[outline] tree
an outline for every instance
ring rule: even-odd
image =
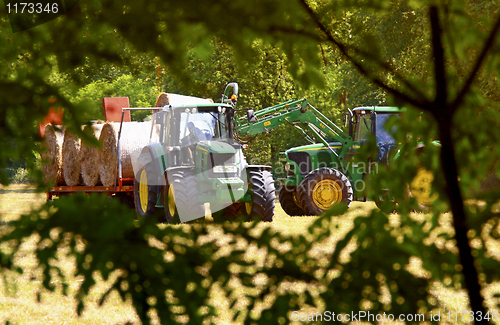
[[[336,223],[329,212],[309,229],[311,237],[287,238],[267,230],[259,236],[243,227],[223,225],[224,234],[267,251],[265,265],[249,262],[242,251],[235,250],[228,258],[212,258],[221,248],[214,243],[204,243],[198,239],[206,231],[194,225],[186,234],[171,227],[163,231],[146,222],[135,224],[130,219],[117,221],[111,217],[98,230],[90,229],[81,208],[83,196],[56,202],[57,212],[47,206],[18,222],[16,230],[2,240],[18,240],[35,232],[54,244],[39,250],[40,263],[45,266],[44,286],[50,289],[51,269],[58,269],[50,261],[65,234],[71,238],[82,237],[87,241],[83,252],[76,250],[77,238],[69,242],[78,261],[78,273],[86,276],[77,299],[83,297],[93,283],[90,271],[99,270],[106,277],[108,262],[125,271],[114,287],[124,297],[129,293],[143,321],[148,322],[149,297],[156,297],[159,318],[168,320],[172,315],[164,296],[165,289],[172,290],[192,322],[213,314],[213,306],[202,299],[213,285],[221,286],[232,303],[244,300],[232,291],[239,285],[251,287],[259,272],[267,278],[248,300],[247,310],[260,311],[259,317],[249,313],[235,314],[235,318],[264,323],[286,321],[289,311],[309,305],[344,312],[365,308],[375,313],[431,312],[435,307],[428,291],[433,279],[451,278],[454,285],[465,284],[473,313],[485,311],[480,286],[494,281],[498,261],[488,256],[483,238],[489,225],[498,226],[497,212],[491,209],[497,198],[494,193],[480,197],[486,204],[485,210],[467,211],[462,200],[469,187],[478,186],[475,178],[484,176],[490,167],[498,172],[497,162],[500,151],[490,144],[498,142],[498,133],[483,126],[500,122],[494,92],[500,59],[491,54],[500,46],[495,41],[500,25],[497,6],[484,2],[369,1],[220,1],[216,4],[196,1],[136,3],[104,0],[82,4],[68,15],[20,34],[0,29],[0,93],[6,101],[0,112],[1,139],[16,139],[20,145],[13,149],[7,141],[0,144],[0,166],[4,166],[7,157],[31,150],[30,138],[37,139],[32,125],[47,112],[49,98],[55,97],[67,110],[66,122],[77,130],[82,121],[79,111],[89,107],[74,105],[65,94],[81,83],[75,67],[84,67],[89,56],[95,61],[132,62],[120,43],[114,42],[118,34],[127,45],[141,53],[153,53],[185,85],[197,85],[185,69],[193,52],[206,57],[214,48],[210,41],[213,34],[233,51],[236,69],[242,69],[257,61],[260,52],[254,43],[262,42],[269,55],[279,54],[286,58],[286,72],[305,88],[325,85],[321,67],[329,50],[340,65],[349,64],[378,88],[374,91],[409,109],[398,128],[397,137],[411,148],[420,139],[429,150],[424,157],[417,157],[411,149],[404,153],[404,164],[390,170],[390,179],[385,173],[385,181],[394,194],[410,181],[418,163],[434,172],[439,200],[432,218],[427,223],[408,218],[412,200],[403,208],[400,227],[391,225],[387,216],[377,211],[372,213],[371,219],[357,218],[353,229],[337,245],[334,251],[317,260],[308,254],[316,242],[326,238]],[[435,244],[427,245],[426,239],[438,233],[439,211],[452,210],[455,235],[440,234],[448,241],[457,243],[458,253]],[[156,258],[154,266],[142,256],[161,256],[161,251],[146,242],[157,238],[162,248],[177,253],[172,265]],[[420,278],[405,269],[411,258],[419,259],[432,278]],[[47,76],[56,70],[66,73],[69,84],[64,92]],[[308,285],[305,292],[284,292],[280,289],[290,278]],[[180,283],[163,279],[179,276],[178,270],[190,271],[185,280],[200,290],[188,290]],[[94,198],[97,208],[92,213],[118,207]],[[130,247],[130,255],[111,248],[119,240],[126,247]],[[380,301],[376,290],[388,290],[390,301]],[[3,264],[8,266],[14,255],[9,252],[2,252]],[[482,244],[471,250],[468,237],[473,235]],[[267,299],[275,302],[267,309],[259,310],[258,304]],[[123,226],[112,236],[108,230],[115,222]],[[287,251],[277,249],[279,243],[293,243]],[[76,215],[71,225],[64,221],[65,214]],[[203,301],[207,312],[189,301]],[[84,254],[92,254],[94,261],[85,263]],[[53,228],[60,229],[61,236],[50,235]],[[434,139],[440,139],[441,147],[431,146]],[[488,114],[486,122],[475,115]],[[359,247],[344,258],[353,245]],[[486,235],[499,236],[491,230]],[[239,264],[241,272],[231,267]],[[103,247],[111,247],[105,252],[99,251]],[[159,286],[151,286],[151,278]]]

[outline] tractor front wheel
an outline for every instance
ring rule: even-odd
[[[299,187],[299,198],[300,204],[306,215],[319,215],[335,205],[342,203],[349,207],[353,199],[353,192],[351,184],[348,178],[338,170],[330,168],[320,168],[310,172],[302,181]]]
[[[265,170],[250,169],[248,172],[248,185],[251,196],[251,203],[247,202],[243,203],[243,213],[250,219],[255,219],[263,221],[271,221],[273,220],[275,204],[275,190],[274,181],[272,175],[269,171]]]
[[[288,215],[293,216],[301,216],[305,214],[303,209],[300,207],[299,202],[298,195],[296,187],[286,186],[281,186],[279,192],[279,200],[281,207]]]
[[[168,223],[180,223],[180,215],[184,218],[189,218],[189,221],[204,217],[204,205],[200,205],[198,202],[198,194],[196,177],[193,171],[189,170],[182,170],[178,171],[174,171],[168,182],[164,199],[165,213],[165,217]]]

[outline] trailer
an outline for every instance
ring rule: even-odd
[[[65,195],[70,195],[74,193],[83,193],[87,194],[96,193],[100,193],[117,197],[123,202],[133,207],[134,201],[134,177],[122,177],[122,161],[120,153],[121,147],[120,136],[122,126],[124,122],[131,122],[131,118],[129,108],[129,97],[107,97],[103,99],[104,114],[106,122],[120,122],[120,129],[118,138],[117,153],[117,178],[114,185],[110,186],[97,185],[93,186],[78,185],[74,186],[60,185],[53,186],[46,193],[48,202],[55,196],[59,197]],[[39,123],[39,133],[43,138],[45,126],[50,123],[61,125],[63,111],[61,108],[55,109],[51,108],[48,115],[45,118],[42,123]],[[148,109],[154,111],[155,107]]]

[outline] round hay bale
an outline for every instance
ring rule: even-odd
[[[163,107],[169,105],[177,106],[180,105],[193,105],[200,104],[213,103],[213,100],[208,98],[208,99],[182,95],[170,93],[161,93],[157,98],[156,102],[155,107]]]
[[[100,151],[98,147],[82,142],[81,149],[81,174],[84,185],[89,186],[94,186],[98,184],[99,180],[99,157]],[[88,125],[84,127],[84,132],[90,129],[95,138],[98,139],[104,124],[94,124],[90,126]]]
[[[168,94],[166,93],[160,93],[162,94],[158,95],[156,102],[155,107],[163,107],[169,105],[169,101]]]
[[[62,185],[64,181],[62,173],[62,149],[64,136],[62,132],[54,128],[52,124],[47,124],[44,129],[44,139],[42,143],[41,160],[42,158],[42,169],[44,176],[44,181],[47,183],[53,182],[57,185]]]
[[[67,186],[75,186],[81,184],[81,177],[80,173],[81,167],[81,139],[67,129],[64,133],[64,138],[62,150],[62,168],[63,172],[64,180]]]
[[[122,164],[122,178],[134,178],[134,172],[132,162],[131,155],[135,156],[149,143],[151,127],[151,122],[124,122],[122,127],[121,140],[121,148],[120,153]],[[119,133],[120,123],[112,123],[108,122],[103,125],[99,138],[102,148],[99,157],[99,174],[101,182],[105,186],[113,186],[118,178],[117,159],[118,131]]]

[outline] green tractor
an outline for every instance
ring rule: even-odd
[[[205,216],[208,202],[213,217],[224,220],[239,217],[269,221],[273,219],[275,203],[275,188],[270,166],[248,164],[242,150],[242,145],[233,139],[233,122],[238,93],[238,85],[230,82],[225,89],[221,103],[197,102],[178,105],[166,105],[152,115],[151,143],[142,149],[134,169],[135,174],[134,191],[136,212],[140,216],[147,217],[157,213],[158,208],[163,208],[162,219],[167,222],[188,222]]]
[[[307,99],[289,101],[257,111],[248,111],[246,119],[240,118],[236,123],[236,131],[239,136],[269,131],[285,123],[294,125],[297,129],[311,144],[290,149],[280,155],[279,159],[286,172],[286,177],[277,179],[280,185],[279,200],[284,211],[291,216],[317,215],[337,204],[342,203],[349,207],[353,200],[366,201],[365,190],[365,176],[373,172],[381,164],[386,164],[398,158],[400,149],[389,132],[384,127],[388,117],[401,114],[401,109],[393,107],[360,107],[348,112],[345,121],[349,131],[347,133],[308,103]],[[426,170],[420,170],[410,188],[411,194],[425,205],[431,205],[434,198],[430,196],[430,185],[433,177]],[[370,135],[375,135],[379,150],[377,162],[355,162],[353,158]],[[303,129],[308,129],[309,133]]]

